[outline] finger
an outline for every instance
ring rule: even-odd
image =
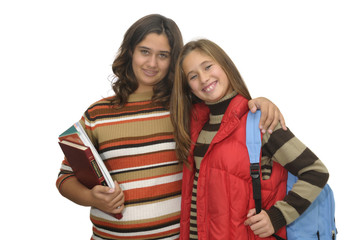
[[[253,230],[254,234],[258,236],[264,238],[262,237],[267,237],[273,234],[274,232],[272,227],[272,229],[268,226],[261,223],[260,224],[257,229]]]
[[[265,131],[270,129],[270,127],[273,121],[275,120],[278,109],[278,108],[274,106],[276,105],[273,105],[269,106],[267,119],[266,120],[264,124],[264,127]]]
[[[267,213],[263,210],[262,209],[261,213],[256,215],[256,216],[260,218],[257,218],[258,221],[254,224],[251,226],[251,230],[253,230],[254,234],[255,234],[261,237],[267,237],[273,234],[274,233],[274,229],[272,224]]]
[[[255,100],[249,100],[248,102],[248,106],[252,113],[255,113],[257,109],[257,107],[254,101]]]
[[[119,213],[123,211],[125,207],[123,199],[124,199],[123,197],[122,200],[119,201],[115,203],[113,209],[112,213]]]
[[[254,224],[253,223],[250,227],[252,231],[253,231],[255,235],[267,234],[269,229],[268,228],[267,223],[263,217],[264,216],[259,216],[262,218],[257,219],[257,220]]]
[[[280,122],[283,129],[284,130],[286,131],[287,129],[286,125],[285,120],[282,113],[280,113]]]
[[[262,234],[263,232],[261,224],[258,222],[255,223],[251,225],[250,226],[251,229],[254,233],[256,235]]]
[[[105,194],[111,193],[115,190],[107,186],[97,185],[95,186],[94,186],[92,190],[98,193]]]
[[[107,193],[113,193],[118,189],[120,188],[119,185],[116,180],[113,180],[114,184],[114,188],[112,188],[108,187],[108,189]]]
[[[250,209],[247,215],[247,219],[248,218],[255,215],[256,213],[256,209],[254,208],[252,209]]]
[[[271,109],[263,109],[265,110],[261,112],[260,126],[259,126],[263,133],[265,133],[269,127],[274,118],[274,111]]]
[[[118,206],[124,203],[124,194],[125,193],[121,192],[117,195],[116,195],[113,201],[116,206]]]
[[[123,192],[122,188],[121,188],[119,183],[115,180],[114,181],[114,187],[115,185],[114,190],[114,194],[117,195],[118,195]]]
[[[249,226],[252,224],[251,220],[248,218],[244,223],[244,225]]]
[[[119,186],[117,182],[116,184],[115,191],[113,195],[112,196],[112,200],[110,201],[110,205],[114,208],[116,208],[124,204],[124,194],[122,190]]]
[[[250,217],[254,216],[255,214],[256,216],[256,209],[254,208],[252,209],[250,209],[247,215],[247,218],[245,222],[244,221],[244,225],[249,225],[253,224],[251,220],[250,221]]]
[[[254,225],[260,220],[259,214],[256,214],[250,217],[245,221],[245,225],[253,226]]]
[[[272,133],[275,129],[279,122],[280,116],[279,118],[280,114],[279,112],[275,112],[274,118],[272,122],[268,128],[268,130],[267,130],[269,134],[273,134]]]
[[[261,109],[261,115],[260,120],[259,127],[262,131],[262,133],[266,133],[265,132],[267,128],[265,128],[265,122],[268,117],[268,109]]]
[[[123,203],[123,198],[124,200],[123,193],[119,193],[121,194],[116,195],[115,194],[109,202],[109,206],[113,208],[117,207]]]
[[[121,213],[124,209],[125,205],[124,207],[124,204],[120,204],[122,205],[118,205],[117,207],[114,207],[112,211],[111,212],[111,213],[116,214]]]
[[[268,231],[260,234],[257,235],[261,238],[265,238],[270,236],[274,233],[269,233]]]

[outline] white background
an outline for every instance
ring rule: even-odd
[[[92,0],[82,1],[13,1],[0,2],[0,65],[1,129],[0,133],[1,159],[1,235],[13,239],[89,239],[91,234],[88,208],[79,206],[62,197],[54,186],[62,158],[62,153],[57,142],[57,136],[77,120],[91,103],[112,93],[110,85],[111,75],[111,65],[126,30],[136,20],[149,13],[160,13],[175,20],[181,29],[185,42],[202,36],[218,43],[234,60],[247,84],[253,97],[265,96],[278,105],[285,117],[288,127],[308,146],[312,149],[327,166],[331,174],[329,182],[333,188],[336,200],[336,220],[339,232],[338,239],[356,239],[359,235],[358,219],[360,204],[357,197],[360,183],[360,152],[359,135],[360,129],[361,31],[361,8],[358,1],[281,0],[267,1],[200,1],[196,0],[168,1],[96,1]]]

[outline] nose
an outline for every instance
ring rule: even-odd
[[[203,72],[199,73],[199,78],[202,83],[206,83],[209,79],[209,75],[206,73]]]
[[[150,57],[149,55],[148,62],[149,67],[152,67],[153,68],[157,66],[157,60],[156,55],[152,54]]]

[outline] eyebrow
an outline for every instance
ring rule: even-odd
[[[149,50],[153,50],[151,48],[144,46],[138,46],[139,48]],[[164,50],[158,51],[161,53],[165,53],[170,54],[170,51]]]

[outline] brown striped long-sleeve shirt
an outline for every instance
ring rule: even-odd
[[[304,145],[301,141],[297,139],[289,129],[285,132],[279,124],[271,135],[267,133],[263,135],[262,144],[262,175],[265,180],[271,175],[271,171],[272,161],[277,162],[286,168],[290,172],[299,178],[298,180],[292,189],[282,201],[278,201],[274,206],[270,208],[267,212],[276,231],[283,226],[292,222],[306,210],[309,205],[313,202],[322,190],[322,189],[327,182],[329,175],[327,169],[324,165],[312,151]]]

